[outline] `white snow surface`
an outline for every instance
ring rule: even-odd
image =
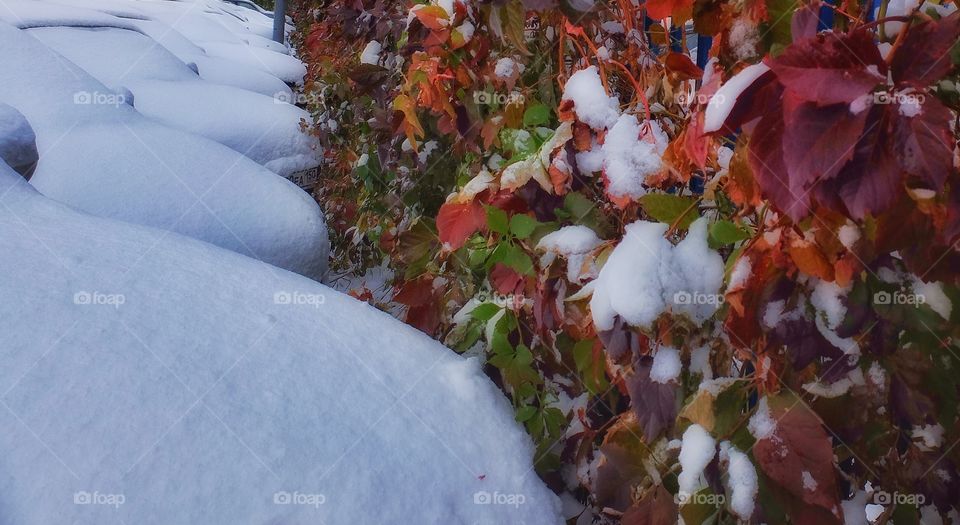
[[[751,417],[748,423],[748,429],[753,437],[758,440],[772,437],[775,434],[777,423],[772,417],[766,397],[760,399],[757,405],[755,413]]]
[[[377,65],[379,61],[382,47],[381,43],[375,40],[373,40],[367,43],[360,56],[360,64],[366,64]]]
[[[579,120],[596,129],[603,129],[612,127],[620,115],[618,98],[607,95],[602,83],[596,66],[590,66],[576,72],[567,80],[562,97],[563,100],[572,100],[574,104],[574,110]]]
[[[730,499],[728,503],[728,508],[743,521],[749,521],[753,514],[758,493],[758,477],[756,469],[746,453],[739,450],[728,441],[720,443],[720,462],[726,464],[727,474],[725,479],[726,485],[730,492]]]
[[[673,347],[665,346],[661,346],[654,355],[652,367],[650,371],[650,379],[657,383],[665,384],[671,382],[676,382],[682,370],[682,365],[679,350]]]
[[[745,68],[725,82],[711,98],[705,111],[704,124],[704,132],[708,133],[718,131],[724,123],[731,112],[740,94],[771,68],[760,62]]]
[[[311,120],[307,112],[290,104],[279,103],[276,99],[237,88],[209,83],[200,79],[194,71],[150,38],[136,31],[112,28],[43,27],[27,30],[30,34],[114,90],[127,88],[133,93],[133,106],[144,115],[172,127],[198,134],[232,148],[278,174],[285,176],[319,165],[319,144],[315,138],[300,130],[300,119]]]
[[[643,183],[648,176],[655,174],[662,169],[663,164],[655,143],[641,139],[641,125],[634,115],[622,114],[606,135],[601,151],[604,155],[604,172],[608,182],[607,190],[612,196],[636,199],[647,193]]]
[[[697,323],[702,323],[719,308],[721,297],[718,293],[723,279],[723,261],[721,256],[707,246],[707,221],[700,218],[690,226],[687,236],[675,247],[663,237],[669,225],[638,220],[625,228],[625,234],[619,245],[614,249],[598,275],[590,305],[595,326],[599,330],[612,330],[617,314],[630,325],[648,328],[670,306],[674,313],[685,315]]]
[[[0,294],[17,299],[0,304],[4,343],[0,349],[0,381],[3,391],[0,481],[1,521],[13,523],[252,523],[562,523],[558,503],[530,467],[535,448],[513,418],[511,406],[474,361],[461,358],[423,334],[366,305],[308,279],[179,235],[78,213],[39,194],[6,166],[0,166],[0,241],[4,245]]]
[[[178,131],[146,119],[126,103],[128,95],[121,97],[28,34],[0,22],[0,99],[25,115],[36,133],[41,160],[31,181],[44,195],[93,214],[143,224],[185,234],[311,277],[320,277],[325,271],[329,243],[321,211],[312,198],[296,186],[227,147],[192,134]]]
[[[588,227],[583,225],[568,225],[541,238],[537,245],[537,249],[552,251],[564,255],[589,253],[601,244],[602,240],[598,237],[594,231]]]
[[[703,484],[701,480],[704,470],[714,457],[716,453],[716,444],[714,439],[701,425],[693,424],[684,431],[682,438],[682,445],[679,457],[681,471],[678,477],[679,493],[683,495],[691,495],[697,492]]]

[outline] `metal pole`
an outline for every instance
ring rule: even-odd
[[[284,43],[285,39],[286,11],[286,0],[276,0],[275,5],[273,23],[273,40],[280,43]]]

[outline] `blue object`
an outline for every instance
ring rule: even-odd
[[[818,18],[818,26],[817,28],[818,32],[830,29],[832,29],[834,24],[834,9],[826,6],[822,6],[819,11]],[[836,0],[826,0],[825,3],[831,6],[836,6]]]

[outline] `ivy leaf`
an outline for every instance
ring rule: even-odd
[[[903,193],[902,180],[902,172],[893,152],[890,135],[890,113],[889,106],[875,104],[871,109],[865,125],[865,131],[858,142],[853,157],[844,167],[834,180],[826,181],[817,188],[818,200],[823,203],[835,202],[839,198],[849,215],[858,220],[869,214],[876,215],[895,203],[898,196]],[[838,208],[838,204],[834,204],[830,207]]]
[[[892,77],[896,83],[908,83],[923,89],[939,80],[947,74],[953,66],[949,54],[950,49],[955,46],[960,38],[960,12],[956,12],[940,20],[928,20],[909,28],[901,45],[896,51],[891,64]]]
[[[523,123],[524,127],[529,127],[542,126],[549,123],[550,115],[550,108],[543,104],[538,103],[528,107],[523,114]]]
[[[775,430],[769,435],[757,441],[753,449],[753,454],[762,471],[777,484],[803,503],[825,510],[833,517],[832,523],[842,523],[834,462],[834,454],[831,442],[818,417],[803,403],[791,396],[766,397],[770,412],[769,417],[775,421]]]
[[[517,410],[515,418],[517,422],[525,422],[529,420],[536,415],[537,411],[537,407],[527,405],[522,407]]]
[[[665,430],[672,427],[678,412],[677,385],[673,383],[660,383],[653,381],[650,377],[653,362],[653,358],[649,356],[642,356],[635,361],[634,372],[625,379],[630,397],[631,407],[636,415],[646,442],[651,443]]]
[[[783,53],[769,64],[780,82],[800,98],[823,105],[839,103],[849,103],[872,90],[877,85],[886,81],[886,66],[869,32],[865,31],[856,31],[851,33],[840,33],[826,32],[790,45]]]
[[[715,246],[731,244],[750,238],[750,233],[741,228],[732,222],[727,220],[720,220],[710,225],[709,232],[709,239]]]
[[[901,167],[908,173],[919,177],[930,185],[930,189],[940,190],[953,169],[953,140],[949,124],[952,118],[951,112],[935,98],[926,97],[920,107],[920,114],[912,117],[902,116],[895,121],[893,134],[894,150]]]
[[[494,317],[501,309],[500,307],[492,303],[485,303],[479,305],[470,312],[470,315],[475,319],[483,321],[487,321]]]
[[[529,256],[519,247],[512,244],[508,244],[504,254],[503,263],[523,275],[531,275],[533,272],[533,262]]]
[[[640,203],[646,213],[658,221],[671,225],[679,219],[678,228],[682,230],[686,229],[700,216],[695,204],[697,199],[690,197],[684,197],[675,195],[650,193],[640,197]]]
[[[818,181],[833,178],[853,156],[857,142],[864,128],[868,112],[864,111],[853,115],[844,104],[822,106],[814,102],[803,101],[790,90],[784,98],[784,160],[788,173],[791,191],[800,194],[807,192],[810,186]]]
[[[622,516],[620,521],[621,525],[674,525],[677,521],[677,505],[673,497],[661,484],[654,489],[647,491],[643,498],[628,509]]]
[[[491,206],[486,206],[486,211],[487,225],[491,231],[505,235],[509,232],[509,220],[506,212],[498,208]]]
[[[459,249],[471,235],[486,227],[486,217],[482,205],[474,201],[469,203],[446,203],[440,207],[436,221],[440,241],[451,251]]]
[[[511,234],[521,239],[525,239],[530,236],[540,223],[527,215],[519,214],[510,218],[509,225],[509,230]]]
[[[686,14],[687,19],[692,12],[693,4],[693,0],[648,0],[646,4],[648,15],[651,19],[660,20],[673,16]]]

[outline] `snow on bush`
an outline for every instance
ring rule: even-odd
[[[631,325],[649,328],[659,315],[670,308],[676,313],[684,314],[699,323],[711,315],[720,305],[719,291],[723,280],[723,262],[719,255],[707,246],[706,222],[702,219],[693,223],[686,238],[675,246],[664,238],[668,224],[639,221],[627,226],[625,236],[610,255],[598,276],[590,304],[594,322],[599,330],[610,330],[617,314]]]
[[[579,120],[596,129],[610,128],[616,123],[620,113],[618,99],[607,95],[601,82],[596,66],[590,66],[575,73],[568,79],[564,87],[562,99],[573,101],[574,109]]]

